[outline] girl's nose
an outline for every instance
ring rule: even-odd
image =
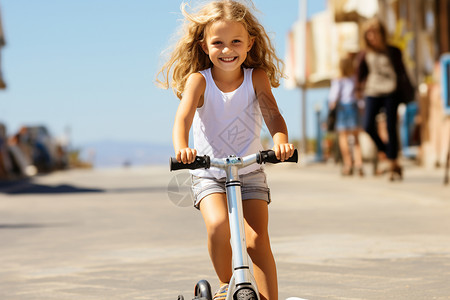
[[[233,51],[228,47],[224,47],[222,52],[226,54],[227,53],[229,53]]]

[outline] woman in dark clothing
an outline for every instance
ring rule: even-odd
[[[399,104],[402,100],[400,94],[401,87],[405,78],[410,86],[402,60],[402,56],[401,52],[398,48],[388,45],[385,27],[382,24],[378,19],[370,19],[365,25],[363,32],[366,46],[366,50],[361,52],[359,55],[357,71],[357,91],[365,97],[365,104],[364,129],[371,137],[375,143],[378,150],[378,157],[382,159],[387,157],[390,163],[390,180],[402,179],[402,169],[398,161],[399,146],[397,128],[397,109]],[[386,145],[379,136],[376,124],[376,116],[383,108],[386,115],[388,138]],[[381,173],[378,169],[377,173]]]

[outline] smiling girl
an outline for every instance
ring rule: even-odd
[[[272,136],[274,145],[273,149],[278,159],[285,160],[292,156],[295,148],[288,141],[288,134],[285,122],[280,113],[271,88],[278,87],[281,74],[280,62],[266,32],[247,6],[237,1],[222,0],[211,2],[193,13],[187,12],[185,3],[181,8],[185,21],[182,30],[182,36],[174,48],[168,61],[161,69],[162,80],[157,81],[166,88],[172,87],[180,101],[173,128],[173,143],[177,160],[184,163],[192,163],[197,154],[220,158],[230,155],[243,156],[262,150],[260,135],[263,119]],[[254,273],[261,299],[278,299],[276,266],[271,249],[268,231],[268,204],[271,200],[265,174],[260,165],[253,165],[240,170],[246,237],[248,251],[254,264]],[[221,170],[213,168],[206,170],[191,170],[194,195],[194,206],[200,210],[206,224],[209,253],[221,286],[214,296],[214,300],[225,299],[229,281],[232,275],[230,236],[225,188],[225,173]],[[189,147],[189,132],[193,126],[194,148]]]

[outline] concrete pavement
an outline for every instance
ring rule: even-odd
[[[170,173],[166,166],[102,170],[73,170],[37,177],[32,180],[0,186],[0,299],[10,300],[53,299],[176,299],[178,294],[184,294],[186,299],[191,299],[195,282],[205,277],[216,288],[215,276],[207,254],[203,222],[198,211],[186,205],[173,186],[183,185],[186,176],[181,173]],[[312,300],[317,299],[450,299],[450,187],[442,184],[443,170],[426,170],[406,161],[404,181],[391,183],[385,178],[364,177],[342,178],[336,165],[328,164],[279,165],[266,167],[273,201],[270,207],[270,228],[272,245],[278,268],[280,299],[294,296]]]

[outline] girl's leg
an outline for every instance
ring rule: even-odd
[[[352,133],[354,137],[354,141],[355,140],[353,152],[354,156],[355,167],[357,168],[361,168],[363,163],[362,157],[362,153],[359,141],[359,130],[354,130]]]
[[[278,289],[276,265],[272,254],[268,232],[268,203],[263,200],[244,200],[243,204],[245,223],[246,239],[248,252],[253,262],[253,268],[255,279],[257,283],[261,299],[262,300],[270,299],[271,300],[278,300]]]
[[[227,206],[226,195],[221,193],[215,193],[207,196],[200,202],[200,210],[204,219],[206,227],[208,239],[208,250],[215,270],[221,285],[229,283],[232,275],[232,252],[230,242],[230,232],[228,220],[228,210]]]
[[[348,140],[348,131],[340,131],[338,134],[339,144],[343,161],[343,167],[342,174],[345,175],[349,175],[351,174],[352,166],[352,160],[349,147]]]

